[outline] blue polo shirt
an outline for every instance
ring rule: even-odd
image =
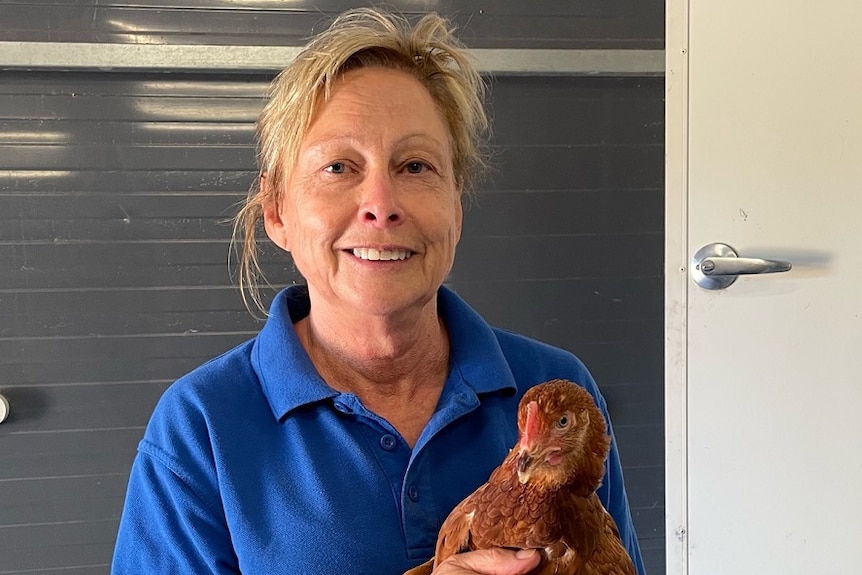
[[[570,353],[513,333],[491,327],[455,293],[444,287],[439,290],[438,306],[451,340],[450,371],[435,412],[412,450],[389,423],[366,409],[355,395],[332,390],[319,376],[297,338],[291,324],[308,315],[310,304],[304,287],[293,287],[279,293],[271,305],[271,315],[256,338],[201,366],[169,387],[155,408],[133,464],[113,562],[113,574],[207,574],[212,573],[349,575],[399,575],[433,555],[437,531],[451,509],[485,480],[517,440],[516,412],[519,399],[530,386],[552,378],[569,378],[588,388],[607,417],[606,405],[586,367]],[[612,443],[604,483],[598,494],[620,528],[621,536],[642,575],[644,571],[630,515],[616,445]]]

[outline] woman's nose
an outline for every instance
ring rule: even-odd
[[[363,184],[362,199],[359,212],[359,216],[362,221],[382,227],[395,225],[404,220],[404,214],[400,205],[397,187],[390,174],[378,174],[370,173]]]

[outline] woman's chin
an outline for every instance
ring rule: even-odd
[[[377,285],[358,286],[352,289],[349,298],[351,304],[360,314],[384,317],[389,315],[393,317],[407,313],[420,312],[433,300],[436,294],[436,289],[411,289],[404,285],[381,284]]]

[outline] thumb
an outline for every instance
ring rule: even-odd
[[[474,573],[478,575],[525,575],[534,569],[540,562],[540,554],[534,549],[517,551],[509,549],[495,548],[457,554],[451,557],[436,569],[434,574],[457,573]]]

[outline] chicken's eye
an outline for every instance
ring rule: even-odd
[[[564,414],[558,421],[557,423],[557,427],[562,429],[563,428],[567,427],[569,423],[569,419],[568,414]]]

